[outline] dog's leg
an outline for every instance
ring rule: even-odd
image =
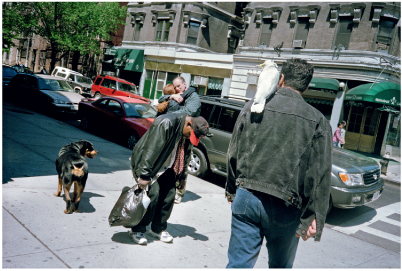
[[[72,212],[71,200],[70,195],[70,190],[72,183],[68,184],[67,186],[63,186],[66,202],[66,211],[65,209],[64,213],[69,214],[73,213]]]
[[[76,203],[75,202],[77,198],[77,190],[78,192],[77,188],[78,184],[77,182],[74,182],[74,186],[72,199],[72,203]]]
[[[62,180],[60,176],[58,176],[58,187],[57,192],[54,193],[54,196],[59,197],[61,195],[62,185]]]
[[[77,196],[74,202],[74,205],[73,212],[79,212],[79,210],[78,210],[82,194],[83,194],[84,186],[81,184],[77,182],[76,182],[74,186],[74,192],[77,191],[76,197]],[[77,190],[76,189],[77,186]]]

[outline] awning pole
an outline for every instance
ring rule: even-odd
[[[376,82],[381,75],[384,70],[386,66],[384,66],[384,67],[380,74],[379,75],[370,87],[369,89],[373,88],[372,87]]]

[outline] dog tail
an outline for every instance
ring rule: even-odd
[[[84,175],[83,166],[82,164],[81,167],[77,167],[76,165],[73,165],[72,174],[78,177],[80,177]]]

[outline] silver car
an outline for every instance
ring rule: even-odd
[[[379,198],[383,192],[384,182],[380,177],[380,165],[375,160],[345,149],[333,147],[332,154],[332,171],[330,208],[333,206],[339,208],[351,208],[369,203]],[[245,103],[244,101],[232,100],[225,98],[218,98],[201,96],[201,115],[208,121],[210,132],[214,135],[211,137],[203,137],[198,146],[193,148],[192,158],[189,165],[189,173],[198,177],[202,178],[209,172],[227,176],[227,161],[226,157],[234,126],[238,116]]]

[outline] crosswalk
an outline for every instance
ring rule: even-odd
[[[400,202],[398,202],[376,209],[374,209],[364,214],[354,218],[338,226],[333,227],[332,230],[333,230],[350,235],[356,236],[360,233],[364,233],[379,237],[397,243],[401,244],[401,238],[400,234],[401,222],[400,216],[401,212],[401,206]],[[373,226],[379,222],[388,224],[388,229],[394,227],[392,231],[386,231],[377,228]],[[363,223],[360,221],[367,221]]]

